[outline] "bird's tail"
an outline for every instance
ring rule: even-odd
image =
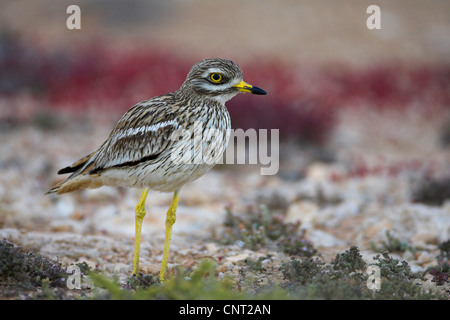
[[[91,187],[89,181],[88,177],[82,176],[83,173],[88,171],[91,166],[86,167],[86,165],[95,153],[94,151],[88,155],[82,158],[75,162],[71,165],[61,169],[57,172],[60,174],[72,173],[68,178],[54,185],[46,194],[57,193],[59,194],[73,191],[77,189]]]
[[[63,180],[65,181],[62,181],[54,185],[50,190],[45,193],[45,194],[58,193],[59,190],[62,185],[67,180]]]

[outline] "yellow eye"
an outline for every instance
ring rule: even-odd
[[[219,83],[223,81],[223,75],[219,73],[211,73],[210,76],[210,80],[214,83]]]

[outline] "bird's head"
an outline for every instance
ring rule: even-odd
[[[203,97],[215,100],[223,104],[241,92],[245,92],[262,95],[268,94],[263,90],[247,83],[243,81],[243,73],[237,64],[230,60],[215,58],[203,60],[193,66],[189,72],[181,88],[182,91],[190,90]]]

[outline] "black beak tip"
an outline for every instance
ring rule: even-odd
[[[267,95],[267,92],[260,88],[253,86],[251,89],[251,93],[253,94],[262,95]]]

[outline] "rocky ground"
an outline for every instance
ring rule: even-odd
[[[311,245],[312,253],[306,257],[316,256],[327,263],[352,246],[357,246],[365,262],[370,264],[377,253],[385,249],[395,258],[406,261],[413,272],[425,274],[419,285],[429,292],[437,292],[448,297],[449,283],[445,281],[439,285],[426,269],[438,265],[442,252],[438,246],[448,240],[450,235],[449,168],[449,149],[441,144],[442,120],[422,120],[414,117],[396,126],[395,115],[357,115],[352,114],[342,116],[335,134],[327,146],[321,148],[282,142],[280,149],[280,171],[275,176],[261,176],[258,165],[222,165],[184,188],[173,233],[169,267],[170,274],[176,274],[179,266],[191,270],[208,257],[216,263],[218,276],[232,278],[236,286],[244,286],[242,271],[248,269],[249,261],[264,261],[266,269],[277,270],[292,259],[305,257],[301,252],[279,250],[278,242],[254,240],[242,231],[247,218],[261,213],[260,205],[279,216],[281,220],[267,220],[274,225],[279,222],[295,227],[282,229],[286,236],[299,236]],[[0,236],[27,252],[31,251],[67,267],[71,264],[85,262],[93,269],[120,276],[119,284],[125,285],[130,277],[134,243],[134,209],[140,194],[139,189],[102,188],[58,196],[43,194],[59,179],[55,171],[96,147],[107,135],[111,125],[97,126],[92,122],[71,122],[61,117],[62,125],[50,129],[36,123],[17,125],[4,130],[1,135]],[[163,250],[165,213],[170,203],[171,194],[151,192],[147,202],[141,248],[141,272],[157,276]],[[3,281],[2,298],[34,297],[40,290],[20,290]],[[280,271],[256,275],[266,281],[282,283],[286,279]],[[423,191],[429,181],[441,181],[430,195]],[[77,291],[66,290],[62,298],[78,297]],[[82,295],[92,293],[92,288],[85,284]],[[238,219],[234,226],[229,214]]]

